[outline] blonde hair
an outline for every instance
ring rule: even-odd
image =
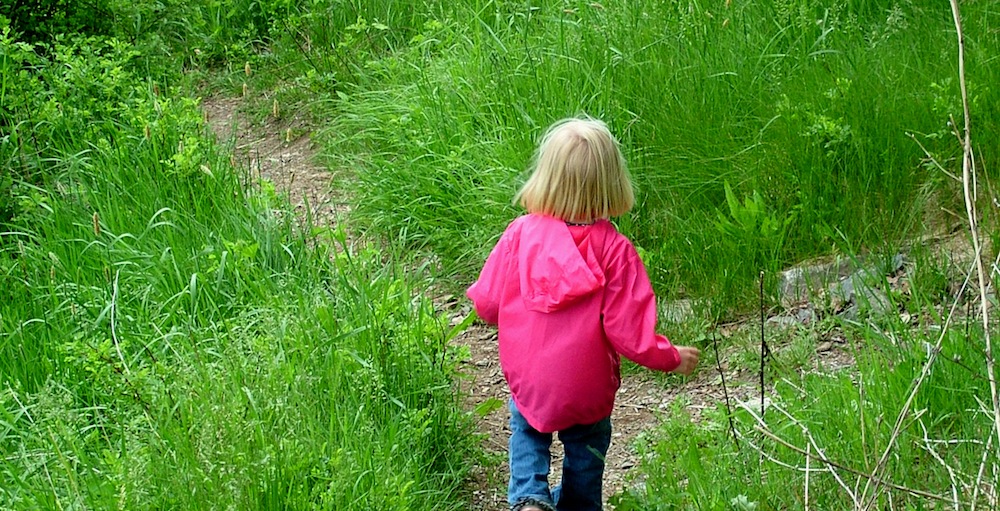
[[[634,206],[633,188],[619,144],[603,121],[584,116],[560,120],[551,126],[544,135],[534,157],[531,176],[514,198],[518,202],[529,212],[555,217],[566,221],[586,223],[623,214]]]

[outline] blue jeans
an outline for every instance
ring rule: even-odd
[[[553,438],[552,433],[542,433],[531,427],[511,399],[509,407],[511,412],[509,450],[510,478],[508,500],[511,506],[527,500],[532,500],[552,507],[558,511],[602,511],[602,483],[605,460],[611,437],[611,424],[610,417],[590,425],[578,425],[559,431],[558,435],[564,446],[563,474],[561,484],[550,491],[548,479],[550,467],[550,446]]]

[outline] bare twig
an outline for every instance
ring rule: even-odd
[[[918,139],[911,132],[907,135],[918,144],[929,160],[938,170],[950,178],[958,182],[962,182],[960,178],[951,172],[947,170],[938,162]]]
[[[884,451],[871,473],[866,476],[866,484],[862,495],[867,496],[871,483],[881,480],[881,473],[898,437],[903,430],[903,424],[911,408],[916,395],[927,377],[941,350],[941,346],[951,324],[960,299],[966,288],[971,278],[971,267],[956,298],[953,302],[935,345],[928,353],[928,358],[923,367],[920,376],[916,379],[906,400],[898,415],[888,442]],[[869,509],[880,493],[876,491],[869,500],[864,509]]]
[[[979,469],[976,480],[973,486],[973,493],[970,511],[975,511],[979,498],[979,494],[981,490],[983,482],[983,477],[985,473],[986,464],[994,436],[993,438],[992,434],[989,438],[986,449],[984,449]]]
[[[973,192],[975,188],[975,166],[971,140],[971,125],[967,86],[965,77],[964,42],[958,0],[950,0],[955,25],[958,47],[959,80],[962,97],[964,124],[962,143],[963,149],[962,175],[964,196],[974,251],[976,255],[975,260],[979,286],[981,314],[985,344],[985,354],[988,380],[990,384],[990,392],[995,436],[1000,441],[1000,398],[996,380],[989,321],[989,305],[986,289],[988,277],[983,266],[977,223],[978,219]]]
[[[776,458],[764,451],[764,448],[754,443],[752,439],[743,435],[739,435],[749,447],[771,463],[782,468],[798,472],[826,472],[828,469],[808,468],[787,463]]]
[[[713,341],[713,346],[715,351],[717,368],[720,375],[725,398],[725,402],[727,411],[727,416],[730,428],[730,429],[738,452],[740,450],[740,446],[735,427],[734,422],[724,371],[723,371],[719,354],[717,337],[715,332],[713,331],[712,337]]]
[[[776,405],[771,404],[773,407],[802,429],[803,433],[809,440],[811,446],[815,447],[819,454],[818,458],[824,462],[825,469],[830,472],[833,477],[849,496],[857,509],[861,506],[855,493],[840,476],[836,470],[836,464],[829,462],[822,450],[817,445],[805,425]],[[776,438],[781,444],[788,445],[785,442],[775,437],[769,431],[761,416],[759,416],[752,410],[744,404],[740,405],[757,421],[758,425],[755,429],[759,430],[766,436]],[[807,457],[815,457],[810,453],[806,453]],[[801,453],[802,451],[796,448],[792,448]],[[763,449],[760,450],[763,457]]]
[[[957,511],[960,509],[959,502],[959,493],[958,488],[959,486],[954,469],[946,463],[930,444],[927,429],[922,420],[920,420],[919,423],[923,432],[924,448],[929,454],[945,468],[949,475],[952,486],[953,507]]]
[[[756,430],[787,448],[802,455],[807,455],[821,461],[827,466],[836,468],[866,478],[870,478],[870,474],[867,474],[847,466],[841,463],[830,460],[822,455],[815,455],[810,453],[803,449],[793,445],[782,439],[763,427],[757,426]],[[942,496],[921,490],[910,488],[887,481],[883,480],[876,480],[877,485],[886,487],[915,496],[945,502],[949,501],[948,497]]]
[[[760,279],[760,337],[761,341],[760,378],[760,382],[761,418],[765,413],[765,377],[766,359],[770,356],[770,351],[765,339],[765,332],[764,328],[765,324],[764,297],[764,277],[765,273],[762,270],[759,275]]]
[[[809,511],[809,488],[810,478],[809,480],[810,470],[811,444],[807,444],[806,449],[805,461],[806,467],[805,473],[804,492],[804,511]]]

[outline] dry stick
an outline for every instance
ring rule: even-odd
[[[824,451],[819,446],[806,425],[794,417],[789,413],[779,406],[775,405],[775,409],[793,423],[799,427],[808,441],[807,447],[814,448],[819,454],[819,458],[825,462],[828,461]],[[845,490],[851,499],[856,509],[860,509],[861,505],[857,497],[857,484],[852,492],[843,480],[842,481],[838,474],[831,465],[827,465],[827,469],[835,478],[838,482]]]
[[[791,450],[803,455],[806,455],[818,460],[830,467],[836,468],[866,478],[870,478],[870,475],[837,462],[830,460],[824,456],[812,454],[803,449],[789,443],[768,430],[757,425],[755,429],[771,439]],[[949,498],[924,491],[910,488],[887,481],[875,479],[876,483],[914,496],[921,497],[938,501],[949,502]]]
[[[762,269],[759,274],[760,280],[760,299],[759,303],[760,307],[760,326],[761,346],[759,375],[760,383],[760,407],[761,421],[762,423],[765,412],[765,374],[766,360],[770,352],[765,340],[764,323],[765,323],[764,300],[764,272]],[[763,481],[764,475],[763,465],[764,459],[761,451],[762,455],[759,462],[760,474]]]
[[[761,347],[760,377],[761,407],[761,416],[763,419],[765,412],[765,366],[767,357],[770,356],[770,351],[765,339],[764,325],[765,321],[764,300],[764,272],[760,271],[760,325]]]
[[[810,447],[815,448],[820,454],[819,458],[825,462],[829,462],[822,450],[817,444],[807,426],[778,405],[775,404],[771,406],[779,413],[785,416],[787,419],[800,428],[803,434],[808,440],[807,448]],[[847,490],[853,501],[856,509],[862,508],[854,493],[853,493],[842,483],[841,485]],[[920,422],[921,426],[924,424],[920,420],[926,409],[917,412],[914,422]],[[959,503],[957,491],[954,496],[954,501],[957,507]],[[951,468],[945,465],[952,477],[953,483],[955,480]],[[830,468],[830,470],[836,477],[836,472]],[[926,428],[925,431],[925,440],[929,441],[926,435]],[[867,476],[860,474],[859,479]],[[765,427],[767,426],[761,422],[760,424]],[[936,458],[936,453],[932,453]],[[847,471],[852,471],[848,467]],[[894,508],[890,504],[890,509]],[[891,494],[888,496],[891,498]],[[940,498],[945,499],[945,497]]]
[[[724,393],[728,419],[731,432],[733,436],[734,442],[738,451],[740,450],[740,446],[735,427],[733,417],[725,376],[721,365],[721,361],[719,355],[718,344],[716,334],[713,330],[712,338],[713,340],[713,346],[715,351],[717,367],[720,375]]]
[[[987,276],[984,270],[980,254],[981,252],[978,236],[976,208],[970,187],[976,181],[971,142],[971,124],[967,88],[965,76],[964,43],[958,0],[951,0],[952,13],[955,23],[958,46],[958,60],[960,87],[962,96],[964,123],[963,152],[963,188],[973,246],[976,256],[975,261],[979,281],[980,301],[986,352],[987,375],[989,380],[993,412],[994,427],[998,440],[1000,440],[1000,397],[997,386],[989,325],[986,283]]]
[[[860,505],[855,493],[851,489],[843,480],[837,472],[832,464],[828,463],[824,453],[815,442],[805,425],[777,406],[777,410],[788,418],[802,429],[804,435],[809,439],[810,443],[819,453],[819,459],[824,461],[826,470],[830,472],[834,478],[850,497],[855,505],[856,510]],[[767,426],[761,417],[755,414],[748,406],[741,404],[745,411],[759,423],[755,429],[762,430],[767,430]],[[776,462],[773,457],[767,456],[771,461]],[[788,467],[788,465],[780,462],[777,464]],[[760,449],[762,456],[764,455],[762,449]]]
[[[809,511],[809,484],[810,468],[811,444],[807,444],[806,449],[805,463],[806,465],[805,475],[804,490],[804,511]]]
[[[1000,439],[1000,409],[996,384],[988,325],[988,303],[985,290],[985,275],[982,267],[981,254],[982,247],[979,245],[974,202],[969,184],[972,166],[968,133],[968,113],[966,108],[966,120],[965,155],[963,159],[963,182],[975,256],[974,264],[979,278],[980,294],[986,344],[986,356],[988,375],[991,387],[991,395],[993,402],[995,430]],[[929,357],[904,406],[901,411],[886,449],[869,478],[864,492],[866,496],[871,483],[879,481],[878,473],[884,468],[884,464],[900,433],[903,419],[910,408],[913,400],[940,351],[944,336],[949,326],[958,302],[957,297],[943,328],[942,333],[933,349],[929,353]],[[972,276],[971,267],[959,293],[960,298]],[[880,491],[876,491],[865,509],[871,508],[878,496]],[[964,70],[962,74],[963,88],[963,100],[965,100],[964,87]],[[984,453],[982,469],[988,456]],[[958,10],[953,0],[953,10]],[[956,25],[960,28],[959,22],[956,17]],[[960,57],[960,66],[965,67]],[[959,38],[961,46],[961,32]]]
[[[759,454],[770,462],[780,467],[797,472],[805,472],[806,468],[790,464],[777,459],[771,455],[766,453],[761,446],[756,445],[751,439],[743,435],[740,435],[749,447],[759,453]],[[826,471],[826,469],[822,469],[810,468],[809,471],[816,472]]]
[[[972,503],[969,511],[975,511],[979,496],[980,486],[982,484],[989,452],[991,449],[994,437],[990,435],[983,453],[976,480],[973,489]],[[993,488],[995,491],[995,486]]]
[[[957,182],[961,182],[960,178],[944,168],[930,153],[921,142],[917,139],[915,135],[911,133],[906,133],[921,149],[928,157],[930,162],[941,172],[950,178]]]
[[[773,464],[782,468],[798,472],[807,472],[805,467],[790,464],[777,459],[773,456],[763,451],[763,447],[757,445],[748,437],[741,434],[740,437],[743,438],[746,443],[749,447],[757,452],[764,458]],[[822,472],[829,471],[825,468],[821,469],[813,468],[809,468],[809,472]]]
[[[921,386],[927,377],[941,350],[944,338],[948,331],[958,305],[958,301],[964,292],[972,276],[970,268],[956,298],[951,307],[934,348],[930,350],[928,358],[923,367],[920,375],[914,383],[910,393],[898,415],[888,443],[882,455],[871,474],[865,474],[867,481],[861,496],[867,496],[871,483],[881,481],[880,474],[903,428],[903,423]],[[876,491],[864,509],[869,509],[874,503],[880,493]]]
[[[926,427],[922,420],[918,420],[923,433],[924,449],[937,461],[945,468],[949,475],[952,490],[953,504],[955,511],[960,510],[959,502],[958,483],[954,469],[946,463],[930,444],[930,440],[928,436],[928,432]]]

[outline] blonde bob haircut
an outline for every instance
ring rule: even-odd
[[[514,199],[530,213],[546,215],[574,223],[588,223],[624,214],[634,206],[633,188],[619,144],[604,122],[585,116],[559,120],[546,131],[534,156],[531,175]]]

